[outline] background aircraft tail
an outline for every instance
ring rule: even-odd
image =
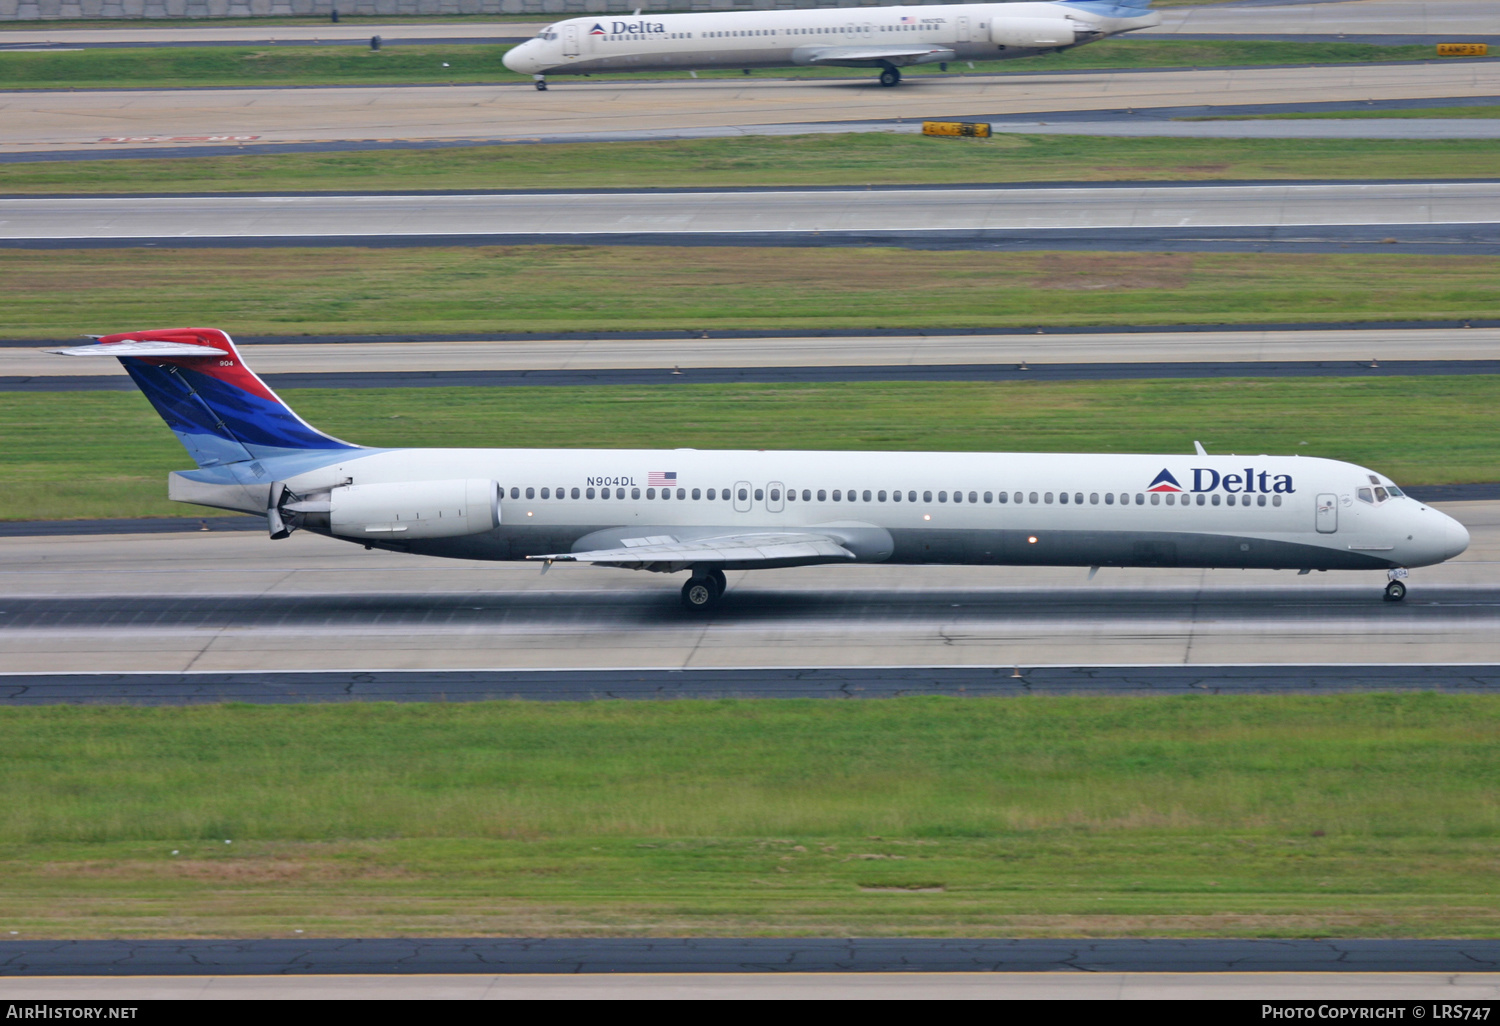
[[[360,448],[313,428],[293,412],[244,362],[229,336],[219,329],[185,328],[114,334],[98,338],[97,344],[52,351],[69,356],[99,355],[116,357],[201,468],[318,450],[339,450]]]

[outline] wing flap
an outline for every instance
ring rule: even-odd
[[[840,47],[826,48],[805,55],[799,62],[809,65],[862,66],[886,63],[899,66],[950,61],[958,59],[954,49],[938,46],[875,47]]]
[[[724,536],[680,541],[668,535],[626,540],[621,548],[527,556],[531,560],[584,562],[598,564],[641,567],[654,564],[774,562],[792,560],[855,560],[855,554],[829,536],[805,533],[770,532]]]

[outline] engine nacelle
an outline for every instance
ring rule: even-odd
[[[329,526],[332,533],[341,537],[397,540],[453,537],[482,533],[498,526],[501,518],[499,485],[494,481],[481,478],[379,484],[350,485],[333,488],[329,495]]]
[[[1076,38],[1075,25],[1071,20],[1063,18],[1033,18],[1000,16],[992,19],[990,26],[991,41],[1006,48],[1039,49],[1074,45]]]

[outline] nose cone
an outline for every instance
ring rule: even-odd
[[[534,41],[528,41],[508,50],[502,57],[502,62],[506,68],[516,73],[524,74],[533,73],[535,61],[529,56],[534,49]]]
[[[1444,552],[1443,559],[1452,559],[1466,551],[1470,542],[1470,535],[1466,528],[1456,520],[1445,515],[1443,527],[1444,533]]]

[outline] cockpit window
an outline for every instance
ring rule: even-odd
[[[1374,500],[1371,489],[1367,487],[1361,487],[1357,489],[1357,495],[1360,500],[1364,502],[1373,504]]]
[[[558,37],[554,26],[547,26],[540,31],[536,38],[544,40],[554,40]]]
[[[1385,488],[1377,486],[1374,490],[1377,503],[1386,501],[1389,496]]]
[[[1403,497],[1404,493],[1397,487],[1393,485],[1390,485],[1386,487],[1388,492],[1391,497]]]

